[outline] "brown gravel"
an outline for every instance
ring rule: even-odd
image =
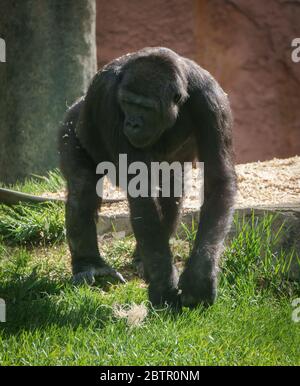
[[[268,161],[260,162],[237,165],[236,167],[238,178],[238,185],[239,189],[236,201],[237,205],[241,206],[272,205],[276,205],[285,203],[292,204],[300,204],[300,156],[286,159],[275,159]]]
[[[236,206],[241,207],[249,207],[253,206],[289,204],[300,204],[300,157],[296,156],[288,159],[274,159],[269,161],[250,163],[238,165],[236,167],[238,178],[238,193],[236,199]],[[106,215],[113,214],[122,214],[128,212],[128,207],[126,201],[120,203],[103,206],[101,212]],[[184,210],[194,209],[199,207],[199,200],[195,188],[196,184],[193,180],[191,194],[185,198],[184,205]]]

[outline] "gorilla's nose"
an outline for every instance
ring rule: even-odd
[[[127,129],[131,130],[135,132],[139,130],[141,127],[141,123],[136,120],[127,120],[125,125]]]
[[[137,123],[131,123],[127,125],[130,127],[127,127],[135,132],[139,130],[140,129],[140,125]]]

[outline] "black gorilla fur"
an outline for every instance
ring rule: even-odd
[[[129,54],[112,61],[96,74],[86,94],[69,109],[60,131],[61,168],[67,181],[68,195],[66,206],[66,221],[67,237],[72,257],[72,267],[75,281],[94,282],[94,276],[109,274],[123,278],[100,257],[97,243],[95,218],[102,199],[97,196],[95,187],[97,182],[96,165],[104,161],[111,161],[118,167],[119,154],[127,154],[128,162],[143,161],[148,165],[151,161],[185,162],[197,159],[204,162],[205,177],[204,198],[198,230],[192,253],[180,278],[173,264],[169,243],[169,239],[175,228],[180,210],[181,199],[175,197],[165,198],[128,198],[132,225],[137,244],[134,258],[140,260],[149,286],[149,300],[156,306],[166,303],[175,308],[183,305],[192,307],[198,304],[212,305],[216,296],[218,263],[225,237],[232,219],[234,197],[236,190],[236,178],[233,161],[232,138],[232,116],[227,96],[213,77],[196,63],[165,48],[146,48],[135,53]]]

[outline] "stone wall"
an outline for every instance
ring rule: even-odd
[[[99,67],[106,63],[112,59],[126,53],[148,46],[166,46],[174,50],[183,55],[189,56],[193,59],[196,59],[195,22],[196,3],[192,0],[153,0],[149,1],[133,0],[126,1],[122,0],[97,0],[97,33],[98,63]]]
[[[99,68],[108,61],[125,53],[147,46],[159,45],[168,47],[195,60],[210,71],[219,81],[230,96],[235,118],[234,138],[237,158],[237,163],[292,156],[300,153],[300,64],[291,62],[291,40],[300,36],[300,1],[276,0],[153,0],[149,1],[97,0],[97,32],[98,64]]]
[[[230,96],[235,118],[235,125],[234,136],[237,160],[242,163],[254,160],[263,160],[275,157],[282,158],[295,155],[300,153],[300,63],[293,63],[291,59],[291,42],[296,37],[300,37],[300,2],[290,1],[266,0],[262,1],[252,0],[198,0],[197,5],[197,61],[209,70],[219,81]]]

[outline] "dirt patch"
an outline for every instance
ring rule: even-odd
[[[300,204],[300,156],[286,159],[274,159],[270,161],[259,162],[237,165],[236,169],[238,177],[238,193],[236,201],[237,206],[254,206],[266,204],[269,205],[276,205],[284,203],[295,204]]]

